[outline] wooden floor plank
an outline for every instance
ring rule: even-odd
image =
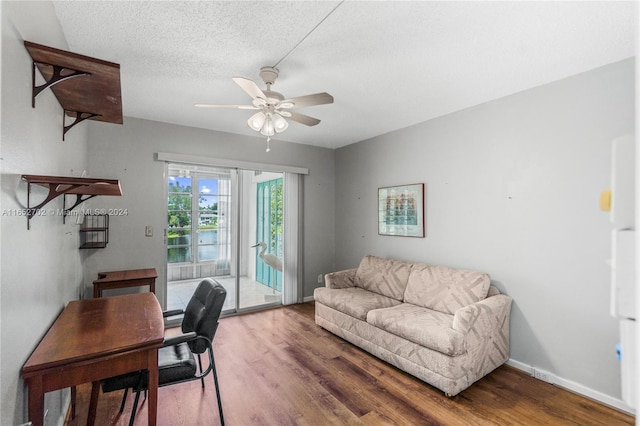
[[[442,392],[380,360],[314,324],[314,303],[307,303],[221,319],[214,345],[226,425],[299,425],[303,426],[348,425],[444,425],[448,426],[491,425],[634,425],[633,417],[529,376],[509,366],[502,366],[455,397],[447,398]],[[198,381],[159,388],[158,425],[205,425],[219,424],[213,381],[209,376],[204,390]],[[100,395],[96,425],[121,426],[128,424],[133,397],[129,397],[123,416],[118,413],[122,391]],[[68,426],[83,425],[86,420],[90,384],[78,387],[77,419],[65,421]],[[142,401],[136,416],[136,425],[146,425],[147,402]]]

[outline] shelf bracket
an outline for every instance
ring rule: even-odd
[[[81,76],[90,76],[91,73],[66,67],[56,65],[37,61],[33,61],[32,76],[32,107],[35,108],[35,97],[44,90],[56,84],[69,79]],[[37,64],[45,65],[52,67],[53,71],[52,76],[42,85],[36,87],[36,74]]]
[[[74,204],[70,207],[68,209],[66,206],[66,197],[67,196],[63,197],[63,224],[65,223],[66,217],[69,213],[71,211],[78,206],[88,200],[98,195],[96,194],[90,195],[86,195],[84,199],[82,194],[75,194],[76,196],[76,200]]]
[[[64,142],[66,132],[76,125],[85,120],[95,117],[100,116],[100,114],[78,111],[63,110],[63,134],[62,139]],[[74,121],[70,124],[66,126],[66,116],[68,115],[75,114]]]
[[[27,197],[27,229],[30,230],[30,221],[41,209],[45,205],[60,195],[84,185],[64,185],[67,186],[64,190],[58,190],[59,185],[55,183],[48,183],[49,192],[46,198],[38,206],[31,207],[30,200],[31,186],[31,182],[28,182]],[[63,218],[63,224],[64,222],[64,216],[66,216],[66,209]]]

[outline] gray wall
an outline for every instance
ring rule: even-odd
[[[511,322],[511,356],[515,363],[542,369],[594,395],[620,399],[620,372],[614,349],[618,339],[617,322],[609,316],[609,291],[610,225],[607,214],[598,210],[599,191],[609,188],[611,139],[634,131],[634,61],[627,60],[336,150],[336,268],[356,267],[363,255],[369,254],[490,272],[497,287],[514,298]],[[384,186],[425,182],[426,202],[426,239],[377,236],[377,188]]]
[[[317,275],[330,272],[333,267],[334,233],[334,150],[272,140],[270,153],[265,153],[265,139],[243,136],[126,117],[123,126],[94,122],[90,123],[89,168],[96,176],[120,179],[123,197],[101,197],[87,203],[92,207],[127,209],[127,216],[111,216],[110,222],[109,244],[102,250],[88,251],[84,264],[86,291],[91,291],[90,286],[99,270],[155,267],[159,274],[159,282],[164,282],[165,247],[163,240],[163,230],[166,226],[166,195],[164,187],[164,163],[154,160],[157,152],[177,153],[204,157],[304,167],[309,169],[309,174],[304,177],[304,227],[303,236],[304,296],[311,296],[316,285]],[[152,225],[155,232],[153,237],[145,237],[145,225]]]
[[[27,230],[26,217],[14,215],[26,206],[27,185],[19,179],[22,174],[80,176],[86,167],[87,126],[80,125],[67,133],[66,141],[62,142],[62,109],[50,90],[44,91],[37,97],[35,110],[31,106],[31,59],[23,44],[25,40],[67,50],[67,45],[50,2],[2,2],[0,6],[2,13],[2,98],[1,120],[2,124],[0,165],[2,193],[0,199],[2,213],[0,231],[1,272],[0,295],[0,425],[18,425],[26,420],[26,393],[20,375],[21,367],[68,300],[77,299],[82,279],[82,269],[78,246],[78,227],[70,223],[63,225],[61,216],[49,214],[31,219],[31,230]],[[48,393],[46,397],[47,425],[61,422],[68,395],[68,391]],[[62,209],[62,199],[58,198],[47,205],[47,209]],[[47,192],[35,187],[32,197],[42,200]]]

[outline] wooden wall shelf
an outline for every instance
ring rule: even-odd
[[[119,124],[123,123],[120,77],[120,65],[90,57],[33,43],[28,41],[23,42],[33,61],[32,74],[32,106],[35,107],[35,99],[38,94],[50,87],[63,109],[63,137],[70,128],[87,119]],[[36,67],[47,82],[42,85],[36,87]],[[66,125],[66,117],[70,117],[75,120],[70,124]]]
[[[27,229],[29,229],[30,219],[37,214],[42,207],[55,198],[64,194],[76,194],[76,202],[69,208],[66,207],[66,199],[63,203],[63,224],[67,213],[85,201],[91,198],[99,195],[114,196],[122,196],[122,192],[119,181],[114,179],[103,179],[89,178],[67,177],[34,175],[22,175],[22,179],[28,183],[27,204]],[[30,198],[31,187],[32,183],[49,189],[46,199],[36,206],[31,206]]]

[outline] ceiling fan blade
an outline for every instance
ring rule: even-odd
[[[252,105],[225,105],[205,104],[194,104],[194,107],[205,108],[227,108],[248,109],[260,109]]]
[[[280,104],[287,102],[292,102],[295,108],[305,107],[318,105],[329,104],[334,102],[334,98],[329,94],[325,92],[314,94],[287,99],[280,102]]]
[[[287,118],[289,119],[308,126],[313,126],[319,124],[321,120],[306,115],[291,111],[291,116]]]
[[[266,99],[265,95],[262,91],[256,84],[255,82],[249,79],[244,78],[240,77],[234,77],[233,80],[235,82],[247,93],[253,98],[259,98]]]

